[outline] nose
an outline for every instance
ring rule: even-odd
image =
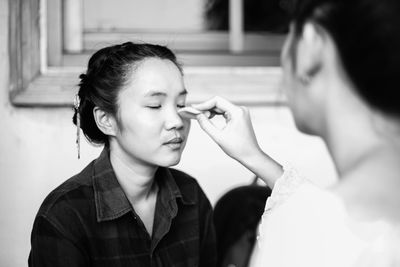
[[[184,124],[184,122],[182,118],[178,113],[176,108],[169,110],[166,118],[165,125],[168,131],[169,130],[174,129],[178,129],[183,128]]]

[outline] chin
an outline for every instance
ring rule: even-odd
[[[163,163],[159,164],[159,166],[164,167],[172,167],[176,165],[180,162],[180,159],[176,161],[165,162],[161,162]]]
[[[169,167],[177,165],[180,161],[181,159],[181,155],[179,152],[179,155],[170,155],[165,157],[164,159],[160,160],[158,165],[164,167]]]
[[[183,151],[185,146],[184,145],[178,149],[173,150],[169,149],[164,149],[160,151],[153,157],[158,166],[166,167],[170,167],[176,165],[180,162]]]

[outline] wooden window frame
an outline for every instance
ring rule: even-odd
[[[10,83],[10,98],[14,104],[14,101],[30,84],[34,80],[41,74],[40,65],[40,45],[39,4],[40,0],[33,0],[29,1],[21,0],[8,0],[9,10],[9,31],[8,35],[9,41]]]
[[[62,59],[62,46],[61,41],[54,47],[47,46],[48,36],[61,35],[61,21],[56,22],[60,16],[47,11],[46,7],[52,5],[60,5],[62,0],[9,0],[9,48],[10,70],[10,100],[15,106],[26,107],[71,107],[76,90],[78,74],[84,70],[79,67],[49,67],[48,65],[58,65]],[[268,104],[277,105],[284,103],[284,98],[277,91],[280,73],[280,68],[276,67],[185,67],[186,85],[191,88],[192,102],[199,101],[216,94],[228,97],[232,101],[239,104],[250,105]],[[46,29],[46,19],[50,19],[57,24],[55,30]],[[48,62],[48,53],[57,53],[60,57]],[[227,81],[234,81],[234,84]]]

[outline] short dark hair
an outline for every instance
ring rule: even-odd
[[[359,95],[372,106],[390,115],[400,116],[399,92],[400,88],[400,1],[396,0],[297,0],[293,15],[295,37],[300,35],[306,22],[316,23],[324,28],[332,37],[337,47],[340,59],[348,76],[354,84]]]
[[[92,55],[88,63],[87,71],[79,76],[80,79],[78,95],[80,100],[78,108],[75,108],[75,112],[73,116],[73,123],[77,125],[77,115],[79,112],[80,122],[80,126],[84,134],[89,141],[94,144],[103,144],[108,145],[108,136],[98,129],[93,114],[93,108],[98,107],[104,111],[113,115],[117,114],[118,108],[117,101],[120,90],[130,82],[129,78],[139,63],[148,58],[156,58],[169,60],[175,64],[182,74],[182,69],[176,58],[175,54],[171,50],[164,46],[144,43],[137,43],[127,42],[125,43],[111,46],[100,49]]]

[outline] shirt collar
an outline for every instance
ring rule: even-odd
[[[163,190],[166,192],[165,197],[162,194],[162,201],[166,201],[174,199],[180,198],[183,204],[188,205],[196,204],[195,203],[195,193],[191,191],[189,192],[185,192],[181,191],[176,182],[169,168],[161,167],[159,167],[155,175],[155,178],[158,184],[160,189],[160,194]]]
[[[94,162],[93,177],[93,183],[97,220],[98,222],[112,220],[122,216],[127,213],[134,210],[131,205],[117,179],[109,158],[109,149],[104,148],[101,154]],[[189,205],[195,203],[194,198],[191,194],[186,194],[182,195],[182,193],[175,181],[171,172],[168,168],[159,167],[155,175],[155,178],[158,183],[159,187],[160,200],[165,203],[180,198],[183,204]]]

